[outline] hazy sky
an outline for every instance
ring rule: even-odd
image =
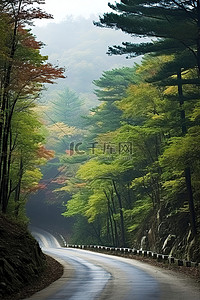
[[[43,9],[54,16],[54,18],[53,22],[59,23],[60,22],[64,20],[65,18],[70,16],[77,17],[81,16],[85,18],[89,18],[91,15],[98,14],[104,14],[102,13],[111,11],[108,6],[108,2],[113,3],[116,1],[112,0],[55,0],[46,0],[46,4],[41,6]],[[42,26],[53,21],[47,21],[41,20],[36,22],[37,26]]]
[[[54,64],[66,67],[66,72],[67,78],[64,80],[57,80],[58,84],[50,88],[53,89],[62,89],[65,85],[79,93],[92,95],[94,89],[93,80],[97,79],[101,76],[103,71],[105,71],[124,66],[133,66],[135,60],[138,62],[138,59],[127,60],[125,55],[119,56],[108,56],[106,53],[109,46],[119,45],[124,41],[132,41],[132,37],[118,30],[107,29],[98,27],[93,25],[93,20],[98,21],[101,14],[112,11],[108,6],[108,2],[114,3],[118,0],[46,0],[46,4],[41,6],[42,9],[54,16],[54,20],[38,20],[33,28],[33,32],[36,36],[37,40],[41,40],[46,46],[42,51],[42,55],[48,55],[49,61]]]

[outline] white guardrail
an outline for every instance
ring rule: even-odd
[[[200,263],[190,261],[182,259],[178,259],[173,257],[169,255],[160,254],[150,251],[133,249],[129,248],[119,248],[102,246],[92,245],[73,245],[67,244],[66,247],[71,248],[75,248],[100,252],[109,253],[114,255],[118,255],[122,254],[127,256],[128,257],[140,256],[145,257],[152,259],[157,260],[157,262],[160,262],[172,265],[182,266],[189,267],[199,267],[200,269]]]

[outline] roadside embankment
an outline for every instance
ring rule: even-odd
[[[15,299],[13,300],[22,299],[26,294],[30,295],[39,289],[42,289],[53,281],[59,278],[62,274],[62,266],[56,262],[51,258],[47,258],[42,252],[37,241],[30,234],[25,226],[18,223],[15,220],[9,219],[3,215],[0,215],[0,299]],[[54,267],[57,271],[51,269]]]

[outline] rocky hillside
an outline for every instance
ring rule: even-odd
[[[6,299],[11,294],[19,292],[24,286],[29,285],[36,279],[37,279],[45,268],[46,264],[46,260],[44,255],[41,250],[38,244],[33,238],[24,226],[21,225],[12,220],[8,219],[4,216],[0,215],[0,299]]]
[[[186,212],[178,212],[175,214],[170,213],[173,209],[164,205],[156,212],[151,212],[143,224],[140,228],[135,236],[134,245],[145,250],[150,250],[159,253],[171,255],[177,258],[195,261],[200,263],[200,239],[199,235],[193,238],[191,231],[189,214]]]

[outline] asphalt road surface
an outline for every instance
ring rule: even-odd
[[[36,230],[32,233],[39,242],[45,253],[55,258],[64,265],[64,272],[63,277],[45,289],[32,296],[29,300],[64,300],[68,299],[73,300],[91,300],[95,299],[104,300],[166,300],[200,300],[200,289],[198,285],[194,283],[191,279],[168,270],[164,270],[135,260],[96,253],[84,250],[65,248],[60,247],[58,241],[50,234],[44,231]]]

